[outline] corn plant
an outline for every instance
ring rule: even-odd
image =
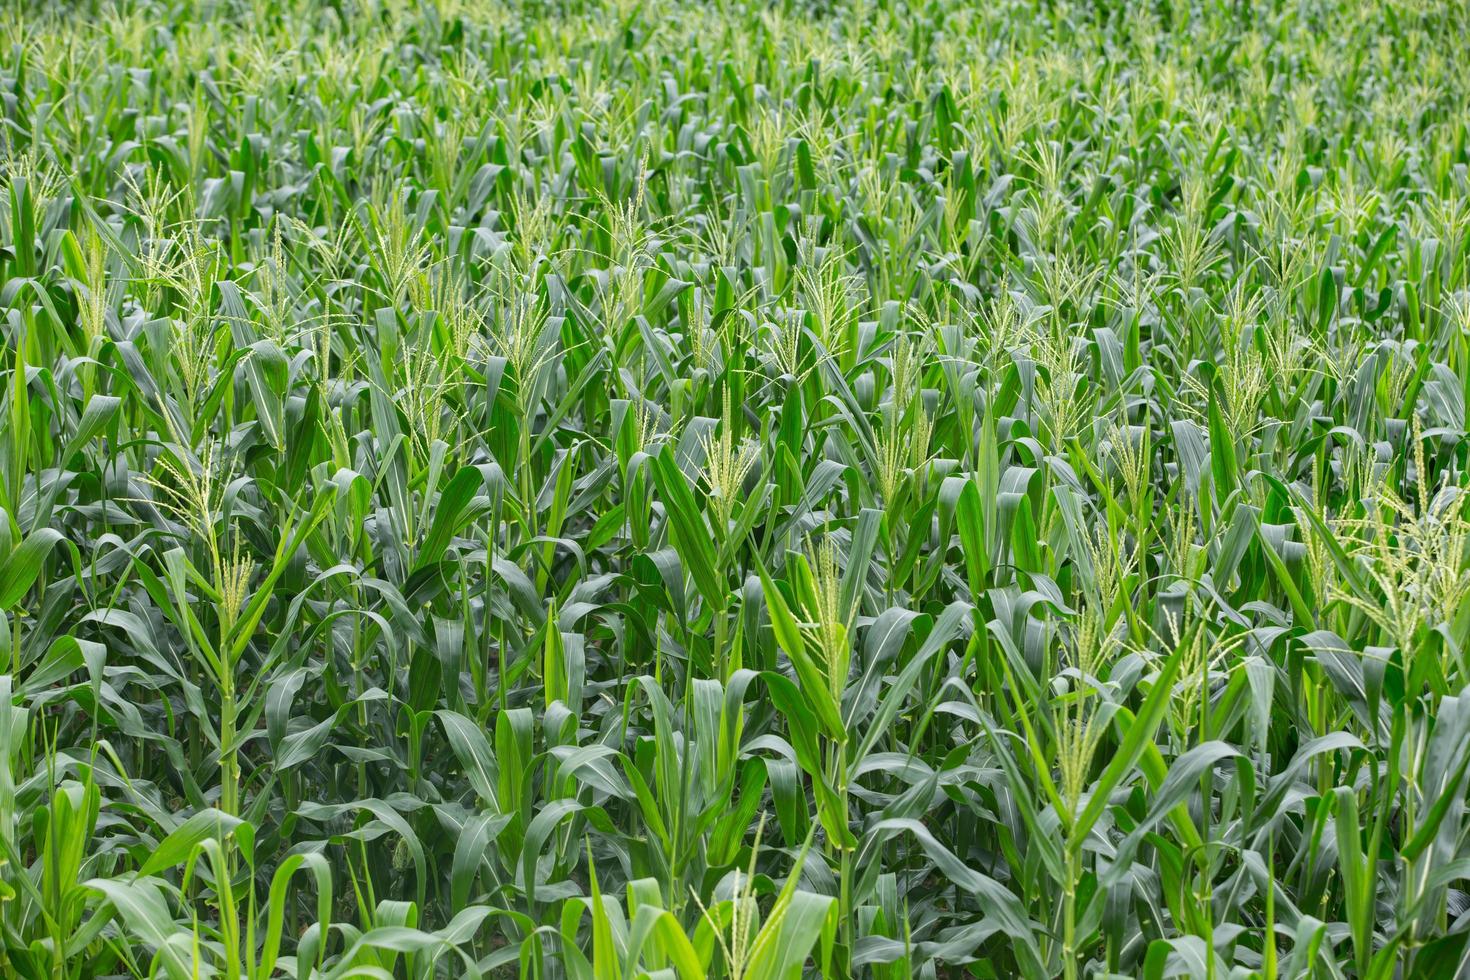
[[[1463,5],[1423,0],[1136,4],[935,0],[509,0],[17,0],[0,15],[0,973],[21,978],[714,978],[1447,977],[1470,973],[1470,440],[1470,88],[1460,67],[1470,34]]]

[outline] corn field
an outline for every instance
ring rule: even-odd
[[[874,978],[1446,978],[1470,974],[1470,521],[1466,401],[1470,388],[1470,9],[1463,0],[996,0],[13,0],[0,14],[0,966],[9,978],[542,978],[557,980]]]

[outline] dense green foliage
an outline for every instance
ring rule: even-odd
[[[1470,959],[1470,591],[1465,400],[1470,381],[1469,15],[1463,2],[816,3],[122,0],[116,5],[10,4],[0,23],[0,965],[6,977],[658,977],[1448,977]]]

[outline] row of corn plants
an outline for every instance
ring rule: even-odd
[[[1470,13],[1434,0],[1162,0],[1148,3],[925,0],[15,0],[0,17],[0,972],[13,978],[656,978],[1447,978],[1470,970],[1470,517],[1465,511],[1470,344]]]

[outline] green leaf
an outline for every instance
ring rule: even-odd
[[[1153,745],[1153,736],[1163,718],[1174,695],[1173,688],[1187,649],[1187,642],[1180,642],[1164,661],[1154,678],[1151,687],[1121,744],[1090,791],[1090,796],[1069,837],[1069,848],[1075,852],[1080,851],[1090,830],[1109,803],[1112,792],[1134,768],[1147,747]]]
[[[762,567],[759,573],[773,631],[780,647],[787,654],[796,670],[803,698],[810,707],[828,737],[840,743],[845,741],[847,736],[837,703],[832,695],[824,668],[811,656],[799,627],[784,598]]]
[[[18,604],[35,582],[52,550],[65,539],[61,533],[51,528],[40,528],[24,538],[20,545],[0,564],[0,609],[12,609]]]
[[[198,846],[207,840],[224,840],[242,821],[214,808],[193,814],[153,849],[137,873],[142,877],[154,876],[162,871],[171,869],[190,860]]]
[[[696,501],[674,459],[670,448],[666,445],[651,461],[651,472],[666,509],[671,543],[708,607],[715,610],[723,609],[726,592],[716,571],[716,558],[712,538],[700,514]]]

